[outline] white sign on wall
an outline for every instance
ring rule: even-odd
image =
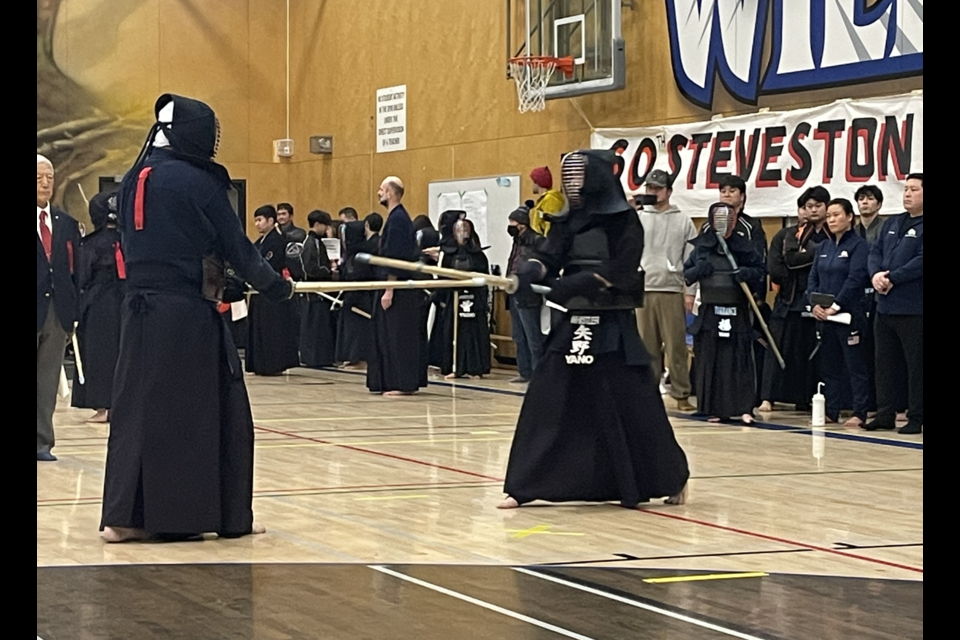
[[[400,151],[406,150],[407,133],[406,129],[407,89],[406,84],[377,90],[376,98],[377,153]]]

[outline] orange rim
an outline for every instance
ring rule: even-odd
[[[526,56],[521,56],[510,58],[509,63],[526,66],[545,66],[552,63],[559,70],[569,77],[573,75],[574,65],[574,58],[569,56],[560,58],[549,56],[537,56],[530,55]]]

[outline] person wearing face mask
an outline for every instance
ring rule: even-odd
[[[512,337],[516,346],[518,375],[509,382],[522,384],[530,381],[542,357],[545,337],[541,329],[541,310],[544,298],[530,290],[525,290],[508,297]],[[522,205],[509,214],[507,232],[512,239],[512,247],[507,265],[507,276],[516,275],[527,260],[531,259],[543,245],[545,238],[530,227],[530,210]]]
[[[126,271],[117,224],[116,194],[98,193],[90,199],[89,211],[94,230],[80,240],[77,270],[77,281],[80,293],[77,335],[83,367],[84,381],[79,381],[79,370],[75,370],[71,398],[71,407],[95,409],[96,413],[87,422],[106,423],[111,405],[114,374],[119,353],[121,310],[125,286]]]
[[[563,191],[571,207],[564,213],[552,217],[550,231],[542,247],[518,269],[519,290],[524,291],[533,283],[544,282],[551,288],[547,300],[564,309],[549,336],[544,355],[527,389],[511,448],[504,487],[507,496],[499,508],[515,508],[535,500],[608,502],[617,501],[627,509],[664,496],[670,504],[684,503],[689,472],[686,457],[675,438],[637,326],[635,310],[642,305],[644,280],[639,270],[644,246],[644,230],[614,171],[616,156],[613,151],[583,150],[567,154],[561,163]]]
[[[202,102],[166,93],[155,103],[156,121],[139,156],[122,181],[118,196],[118,215],[125,259],[127,288],[121,313],[121,343],[115,375],[102,504],[101,536],[110,543],[147,538],[182,539],[213,531],[223,537],[236,537],[265,531],[253,518],[254,426],[239,356],[218,307],[226,284],[225,262],[266,299],[289,300],[294,287],[267,262],[247,238],[227,196],[232,183],[226,169],[215,162],[220,126],[212,109]]]
[[[827,237],[824,225],[830,195],[823,186],[807,189],[798,200],[799,224],[783,228],[773,237],[768,254],[767,265],[771,280],[778,288],[769,325],[770,330],[787,366],[782,370],[771,350],[766,350],[761,383],[761,412],[773,411],[775,402],[793,404],[797,411],[810,411],[810,399],[816,390],[817,374],[816,356],[812,361],[810,355],[816,352],[816,327],[808,309],[806,287],[818,245]]]
[[[447,316],[441,324],[443,334],[435,334],[445,351],[440,366],[441,373],[449,379],[468,377],[482,377],[491,371],[488,291],[486,287],[471,287],[450,292],[449,303],[441,313]],[[445,247],[441,264],[445,268],[484,273],[489,273],[489,265],[471,221],[467,219],[461,219],[455,222],[453,230],[454,246]]]
[[[863,336],[866,329],[868,300],[865,289],[869,281],[867,269],[869,248],[868,243],[854,231],[854,211],[852,203],[848,199],[838,198],[828,202],[826,222],[830,235],[816,250],[807,288],[814,317],[821,322],[820,377],[825,384],[826,416],[829,422],[838,422],[844,397],[851,396],[853,401],[853,416],[843,425],[849,428],[865,426],[869,402],[869,380],[865,357]]]
[[[694,249],[685,264],[684,278],[688,286],[700,283],[701,304],[697,318],[689,330],[693,334],[696,361],[694,385],[698,392],[697,414],[708,416],[711,422],[725,421],[735,416],[745,424],[752,424],[757,382],[753,346],[755,336],[752,310],[739,283],[760,281],[765,273],[763,258],[737,219],[737,210],[722,202],[710,206],[707,223],[691,243]],[[724,238],[727,248],[739,267],[733,270],[719,237]]]

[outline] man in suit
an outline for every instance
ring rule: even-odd
[[[37,159],[37,436],[37,461],[55,461],[56,457],[50,452],[55,443],[53,420],[64,352],[69,334],[73,330],[77,315],[77,290],[74,275],[75,257],[79,244],[80,234],[77,222],[63,211],[53,206],[50,202],[54,187],[54,167],[48,159],[38,154]]]

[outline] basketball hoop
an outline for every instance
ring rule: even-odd
[[[509,62],[510,75],[516,81],[520,114],[530,111],[537,112],[545,109],[545,91],[555,70],[559,69],[568,77],[573,76],[574,61],[572,57],[559,58],[547,56],[537,56],[528,55],[511,58]]]

